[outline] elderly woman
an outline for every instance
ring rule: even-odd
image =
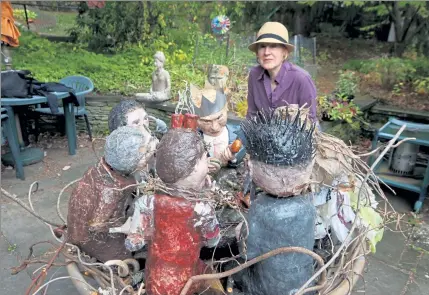
[[[248,81],[248,99],[247,97],[248,108],[246,117],[249,119],[255,115],[257,111],[274,109],[288,105],[294,104],[300,107],[304,106],[309,108],[309,116],[313,122],[317,122],[316,113],[316,99],[317,95],[315,86],[309,74],[301,68],[287,61],[288,54],[294,49],[293,45],[289,43],[288,31],[285,26],[277,22],[267,22],[262,26],[257,35],[257,40],[249,46],[250,50],[256,53],[259,65],[253,68],[250,73]]]

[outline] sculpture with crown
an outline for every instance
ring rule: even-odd
[[[240,125],[231,124],[227,123],[227,118],[228,111],[227,102],[227,98],[223,89],[221,88],[205,87],[204,89],[200,89],[194,85],[190,85],[190,90],[195,112],[199,117],[198,122],[198,129],[200,134],[209,146],[209,168],[211,173],[216,173],[223,167],[231,167],[235,168],[243,159],[245,155],[245,150],[238,138],[238,133],[240,129]]]

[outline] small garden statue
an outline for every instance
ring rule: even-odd
[[[112,132],[119,127],[124,126],[134,126],[138,127],[149,128],[149,119],[155,121],[156,125],[156,132],[163,133],[167,132],[167,126],[164,121],[148,115],[143,105],[135,100],[125,99],[127,100],[123,100],[113,107],[109,114],[108,119],[108,123],[109,131]]]
[[[316,210],[312,203],[311,195],[306,194],[313,168],[314,148],[313,141],[314,123],[307,128],[307,121],[301,122],[299,114],[293,118],[289,115],[285,117],[278,113],[258,113],[257,117],[245,120],[241,126],[246,139],[246,149],[250,156],[248,164],[253,182],[261,191],[252,190],[250,211],[248,215],[249,231],[247,241],[247,256],[249,260],[270,251],[281,247],[296,246],[313,250]],[[293,294],[313,275],[313,261],[311,257],[295,253],[275,256],[253,266],[246,270],[242,276],[243,293],[250,295],[283,294]]]
[[[218,222],[214,210],[208,202],[203,202],[208,170],[207,152],[201,138],[194,129],[175,128],[169,130],[160,141],[157,151],[162,157],[157,158],[156,167],[158,175],[161,180],[156,189],[155,196],[144,196],[137,200],[135,208],[140,209],[137,219],[140,235],[140,243],[130,235],[128,236],[127,247],[139,244],[141,248],[147,241],[148,247],[148,257],[146,263],[145,281],[147,294],[179,295],[188,279],[194,275],[205,273],[206,266],[200,258],[200,251],[203,246],[214,247],[220,239]],[[206,286],[196,284],[194,291],[202,292]],[[135,224],[134,216],[130,224]],[[146,241],[141,240],[146,237]]]
[[[220,89],[205,89],[201,90],[191,84],[191,94],[196,114],[200,117],[198,121],[198,125],[199,131],[205,142],[209,144],[209,152],[210,162],[209,166],[210,172],[216,172],[222,167],[230,166],[235,167],[241,162],[245,155],[245,149],[241,146],[237,151],[233,143],[237,138],[237,134],[240,129],[240,125],[227,124],[227,100],[224,92]],[[198,101],[201,104],[198,106]]]
[[[222,65],[211,64],[208,68],[208,72],[207,79],[205,82],[205,88],[226,89],[227,87],[227,83],[229,75],[229,70],[227,66]]]
[[[154,54],[155,64],[156,69],[152,75],[152,83],[151,88],[149,93],[137,93],[136,96],[137,100],[147,103],[153,102],[154,103],[168,101],[171,97],[171,81],[169,73],[164,69],[165,57],[163,53],[159,51]]]
[[[137,184],[133,173],[146,167],[147,163],[154,153],[156,146],[154,138],[148,132],[131,126],[123,126],[113,131],[106,139],[105,154],[97,164],[86,172],[72,193],[69,203],[67,222],[69,242],[76,245],[84,252],[102,262],[114,259],[125,259],[131,257],[131,252],[126,249],[124,243],[126,236],[120,233],[109,233],[109,228],[122,225],[126,221],[127,209],[133,202],[132,194]]]

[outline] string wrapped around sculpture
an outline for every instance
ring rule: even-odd
[[[220,209],[226,206],[238,210],[243,210],[237,198],[232,192],[225,190],[220,189],[216,184],[217,183],[212,183],[211,189],[203,192],[186,189],[182,189],[174,187],[169,186],[163,182],[159,179],[151,176],[146,184],[138,186],[139,195],[144,195],[153,194],[154,191],[158,190],[162,192],[170,194],[174,192],[180,192],[186,196],[184,198],[190,201],[201,201],[201,200],[212,203],[216,209]]]

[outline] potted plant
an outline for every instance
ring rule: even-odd
[[[359,128],[359,121],[352,119],[357,116],[362,114],[362,112],[356,104],[352,101],[350,101],[348,96],[342,94],[338,94],[332,99],[331,97],[323,96],[318,96],[319,111],[321,115],[321,119],[325,121],[334,121],[339,120],[344,121],[352,126],[352,127]]]

